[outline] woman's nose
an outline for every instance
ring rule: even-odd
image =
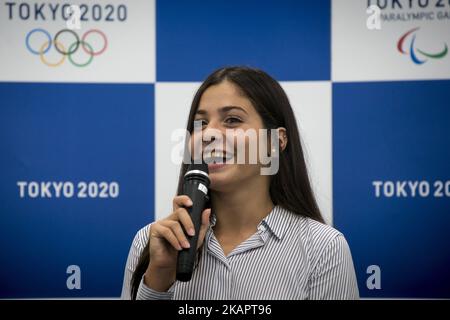
[[[203,133],[203,139],[202,137],[203,143],[203,147],[205,147],[210,144],[213,143],[219,143],[223,142],[225,136],[224,131],[219,125],[210,122],[204,130]]]
[[[216,137],[224,135],[225,132],[224,131],[222,126],[221,126],[219,121],[211,121],[204,127],[203,131],[203,135],[209,137],[213,137],[215,140],[216,138]]]

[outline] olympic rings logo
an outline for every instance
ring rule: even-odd
[[[52,40],[52,38],[49,32],[41,28],[35,28],[28,32],[26,39],[26,47],[33,55],[39,55],[41,61],[46,65],[52,67],[57,67],[63,64],[67,58],[75,67],[85,67],[91,63],[94,57],[102,54],[107,48],[108,44],[108,40],[105,34],[101,31],[97,29],[91,29],[85,32],[81,38],[81,40],[76,32],[70,29],[63,29],[56,33]],[[92,45],[87,42],[87,37],[93,34],[98,34],[103,38],[104,46],[99,50],[94,52]],[[49,39],[37,48],[32,48],[30,44],[30,40],[33,35],[38,33],[42,33]],[[55,62],[50,62],[45,58],[45,54],[51,49],[52,45],[54,45],[55,50],[61,54],[61,58]],[[80,48],[90,56],[86,62],[78,62],[73,59],[73,54],[79,50]],[[74,37],[74,42],[67,46],[67,48],[58,40],[62,34],[67,33]]]

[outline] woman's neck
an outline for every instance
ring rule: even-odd
[[[270,212],[273,209],[274,205],[270,197],[269,188],[269,180],[254,179],[254,181],[245,183],[245,187],[237,187],[235,190],[227,192],[212,192],[212,205],[217,220],[215,228],[215,232],[230,234],[242,234],[256,231],[257,226]]]

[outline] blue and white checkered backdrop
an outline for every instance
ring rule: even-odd
[[[170,162],[176,138],[171,135],[178,128],[184,128],[193,94],[203,79],[216,68],[228,65],[246,65],[261,68],[276,78],[286,90],[297,116],[316,195],[327,221],[345,234],[352,250],[361,297],[450,297],[450,125],[450,31],[450,5],[448,1],[386,0],[257,1],[219,0],[210,1],[156,0],[62,1],[0,0],[0,7],[0,298],[61,297],[119,297],[125,262],[133,236],[140,227],[169,213],[176,186],[179,165]],[[70,4],[79,4],[79,11],[70,9]]]

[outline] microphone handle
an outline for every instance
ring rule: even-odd
[[[189,236],[183,226],[181,226],[190,244],[190,248],[184,249],[178,252],[176,279],[180,281],[190,281],[195,263],[199,233],[201,225],[201,215],[206,205],[208,198],[206,194],[199,187],[200,181],[196,180],[187,180],[183,186],[183,193],[191,198],[193,205],[187,209],[194,225],[195,232],[195,236]]]

